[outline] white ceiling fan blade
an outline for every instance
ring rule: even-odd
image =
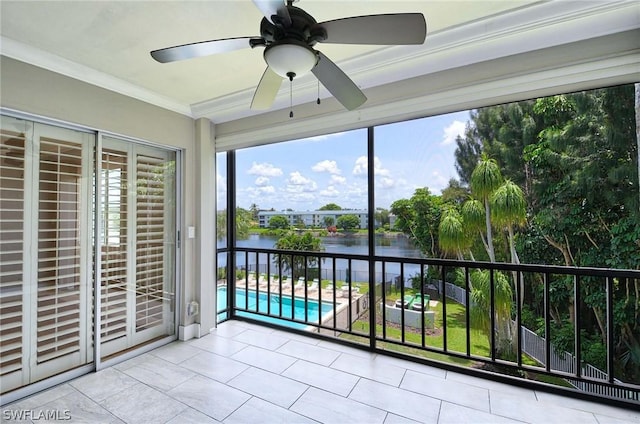
[[[253,2],[256,6],[268,20],[275,24],[277,24],[279,20],[285,27],[289,27],[291,24],[291,18],[288,11],[284,0],[253,0]]]
[[[271,107],[279,90],[283,80],[283,78],[277,74],[268,66],[263,74],[254,94],[251,105],[251,109],[258,110],[263,109],[267,109]]]
[[[319,57],[317,65],[311,70],[318,79],[327,89],[346,109],[351,110],[355,109],[363,104],[367,99],[364,94],[355,84],[338,66],[322,53],[318,51]]]
[[[327,39],[321,41],[325,43],[383,45],[407,45],[424,43],[426,36],[426,22],[424,16],[420,13],[402,13],[398,14],[386,14],[350,17],[323,22],[317,24],[326,30]]]
[[[161,63],[171,62],[200,57],[237,50],[244,48],[251,47],[250,40],[260,40],[260,37],[240,37],[233,38],[205,41],[160,49],[151,52],[151,56],[157,61]]]

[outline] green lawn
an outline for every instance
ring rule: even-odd
[[[399,345],[392,343],[378,342],[377,347],[419,357],[441,361],[463,366],[471,366],[477,361],[454,357],[444,354],[422,350],[422,338],[419,332],[405,331],[405,345]],[[448,298],[446,303],[447,315],[447,350],[466,354],[466,324],[465,307]],[[438,302],[437,306],[429,308],[436,313],[435,326],[436,330],[431,334],[425,334],[425,346],[443,349],[443,340],[442,303]],[[490,357],[489,341],[487,336],[478,330],[472,329],[468,332],[470,336],[470,353],[475,356],[484,357]],[[528,372],[528,378],[562,386],[569,386],[567,382],[560,378],[546,376]],[[368,336],[369,332],[369,322],[367,318],[355,321],[352,327],[353,331]],[[388,325],[386,329],[386,339],[400,341],[402,336],[400,329]],[[522,362],[526,365],[541,366],[535,360],[523,354]],[[362,339],[354,335],[343,334],[342,337],[363,343]],[[400,297],[400,292],[387,295],[386,299],[393,302]],[[382,324],[376,324],[376,334],[381,338],[383,333]],[[405,294],[413,294],[412,289],[406,289]],[[410,347],[411,343],[417,347]]]
[[[447,300],[447,350],[466,353],[466,336],[465,307],[451,300]],[[452,357],[442,354],[425,351],[421,349],[407,346],[411,344],[422,347],[422,337],[420,333],[406,330],[405,335],[405,346],[389,343],[379,342],[380,347],[413,355],[463,365],[471,365],[474,361]],[[435,314],[435,332],[424,336],[424,342],[426,346],[442,349],[444,344],[442,312],[442,303],[438,301],[438,306],[430,308]],[[477,330],[470,330],[470,346],[472,355],[489,356],[488,338]],[[354,331],[365,335],[369,335],[369,318],[355,321],[352,327]],[[388,325],[386,329],[386,339],[400,341],[402,336],[399,328]],[[376,333],[381,337],[383,333],[382,324],[376,324]],[[392,294],[385,297],[390,301],[394,301],[399,297],[399,293]],[[358,339],[354,336],[344,335],[343,337]],[[412,294],[412,290],[405,290],[405,294]]]

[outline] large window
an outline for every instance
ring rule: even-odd
[[[284,294],[303,299],[332,299],[334,310],[348,304],[344,320],[322,321],[344,333],[381,337],[386,348],[406,343],[425,348],[573,373],[570,361],[583,360],[592,374],[604,381],[613,375],[622,381],[639,382],[636,333],[639,280],[626,271],[607,278],[605,269],[640,270],[640,194],[635,93],[633,84],[546,97],[379,126],[368,129],[236,151],[235,193],[237,205],[236,278],[240,290]],[[298,261],[291,254],[279,269],[294,281],[272,280],[278,253],[252,252],[251,248],[322,251],[342,255],[364,255],[358,258]],[[419,311],[413,327],[407,326],[403,305]],[[321,243],[299,243],[298,236],[312,233]],[[553,272],[534,266],[525,268],[520,264],[561,266]],[[372,135],[373,158],[367,154],[368,134]],[[369,240],[373,240],[376,258],[369,257]],[[253,311],[247,297],[239,309]],[[369,302],[379,306],[371,319]],[[369,194],[373,194],[375,210],[369,210]],[[309,284],[312,277],[325,291]]]

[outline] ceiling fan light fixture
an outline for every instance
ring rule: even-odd
[[[289,74],[293,73],[294,75],[299,77],[311,71],[315,66],[318,59],[315,51],[306,45],[290,41],[274,44],[266,48],[264,52],[264,59],[274,72],[284,78],[289,78]]]

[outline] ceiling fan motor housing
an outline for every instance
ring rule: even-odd
[[[287,26],[282,22],[281,18],[276,15],[272,17],[275,23],[273,23],[266,17],[262,19],[260,26],[260,31],[262,38],[266,41],[266,45],[286,39],[293,39],[304,43],[311,47],[317,43],[326,40],[327,36],[326,30],[318,24],[316,20],[309,14],[303,10],[297,7],[289,5],[287,8],[291,20],[291,24]]]
[[[265,42],[264,58],[268,65],[279,75],[290,80],[297,76],[301,76],[312,70],[317,63],[318,59],[317,53],[312,46],[326,38],[326,31],[319,25],[313,17],[303,10],[294,6],[288,5],[287,9],[289,13],[291,23],[287,26],[277,14],[272,16],[273,23],[266,18],[261,20],[261,35]]]

